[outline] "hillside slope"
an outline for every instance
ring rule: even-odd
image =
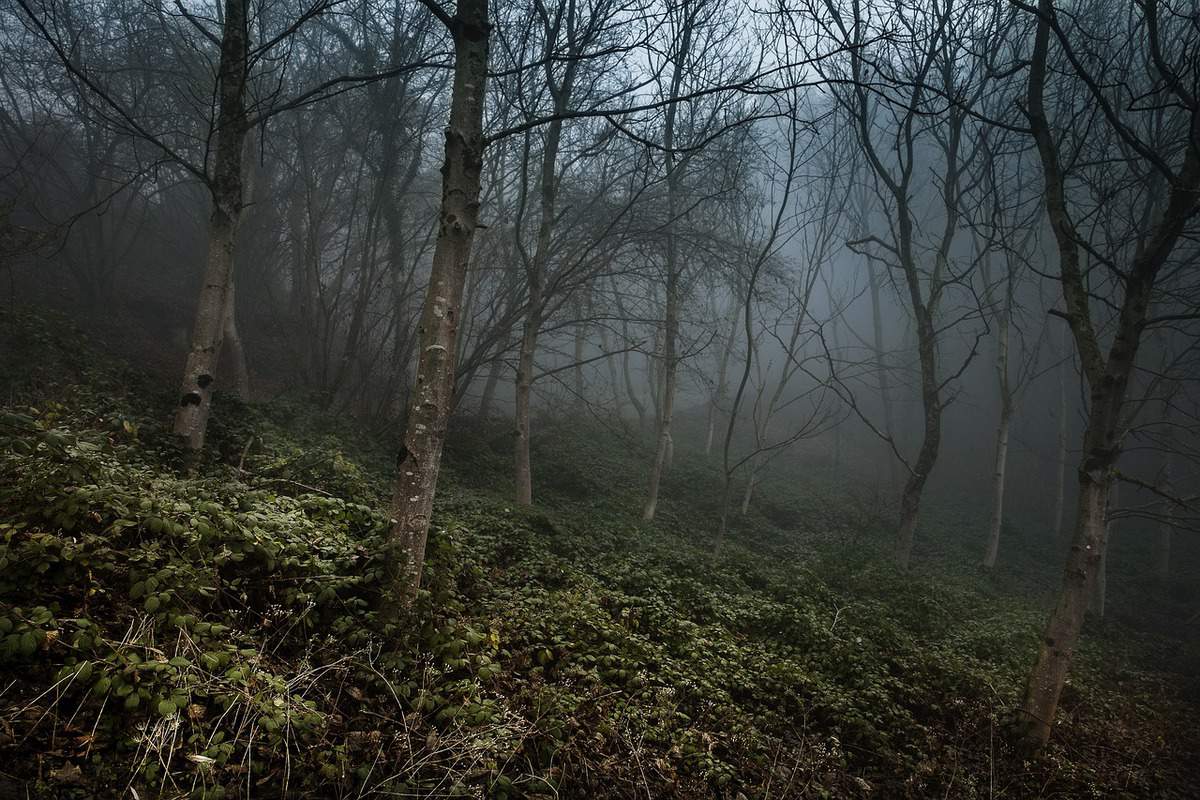
[[[597,423],[544,424],[534,447],[539,507],[517,510],[508,500],[508,428],[461,420],[448,447],[424,591],[409,618],[381,621],[373,613],[392,456],[388,442],[296,404],[246,405],[221,397],[206,461],[186,477],[162,419],[170,389],[88,348],[79,333],[57,319],[0,316],[0,365],[7,384],[0,399],[0,797],[356,797],[773,798],[1192,797],[1200,741],[1194,725],[1200,693],[1197,644],[1151,636],[1112,624],[1090,630],[1073,674],[1054,744],[1043,759],[1023,763],[1002,743],[1001,728],[1030,659],[1044,612],[1016,586],[989,584],[969,572],[896,573],[876,552],[886,527],[846,490],[798,469],[775,477],[756,508],[717,552],[711,537],[718,474],[697,455],[681,451],[655,525],[637,520],[645,461],[619,432]],[[933,511],[924,535],[952,550],[957,532]],[[402,644],[384,648],[381,630]]]

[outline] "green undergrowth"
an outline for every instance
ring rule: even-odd
[[[447,452],[423,590],[409,616],[381,621],[375,614],[393,447],[300,403],[245,404],[221,397],[214,411],[209,452],[190,473],[183,470],[163,420],[171,392],[129,367],[88,350],[85,339],[59,319],[0,316],[6,388],[0,422],[0,791],[35,797],[469,797],[524,798],[1191,797],[1197,703],[1195,646],[1110,625],[1090,632],[1068,687],[1055,742],[1044,758],[1025,762],[1008,751],[1001,732],[1033,652],[1044,609],[965,572],[896,573],[879,554],[885,524],[831,481],[775,480],[719,549],[713,538],[717,473],[698,454],[680,450],[656,524],[639,522],[645,463],[639,442],[599,423],[542,424],[535,445],[537,508],[520,510],[507,500],[510,436],[505,427],[460,420]]]

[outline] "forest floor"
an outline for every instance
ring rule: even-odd
[[[1043,536],[1005,530],[1025,562],[988,577],[973,567],[974,541],[950,508],[926,510],[918,570],[900,575],[884,558],[888,526],[861,497],[821,470],[782,465],[718,552],[713,539],[719,473],[698,454],[681,447],[654,524],[639,521],[646,458],[601,422],[540,423],[534,451],[536,508],[520,510],[508,501],[511,441],[507,425],[457,419],[447,449],[424,588],[410,616],[384,626],[374,615],[395,437],[380,437],[300,403],[246,404],[219,398],[205,460],[185,476],[166,424],[173,386],[88,348],[85,337],[52,315],[3,312],[0,323],[0,797],[88,797],[1035,798],[1195,798],[1200,750],[1200,648],[1194,627],[1172,637],[1121,621],[1088,624],[1049,750],[1028,761],[1008,749],[1002,733],[1034,651],[1058,557]]]

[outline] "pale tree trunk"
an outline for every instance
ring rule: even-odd
[[[678,320],[678,279],[675,273],[675,250],[673,234],[668,233],[668,271],[665,325],[663,340],[662,379],[659,412],[657,446],[651,471],[648,496],[642,515],[644,521],[653,520],[656,512],[662,477],[669,464],[669,457],[673,448],[671,428],[673,412],[676,374],[675,351]]]
[[[384,561],[385,577],[382,599],[385,625],[389,614],[409,602],[420,585],[444,439],[453,396],[458,329],[464,285],[477,223],[484,142],[482,128],[490,30],[487,0],[459,0],[455,16],[442,18],[454,38],[455,58],[449,122],[445,132],[445,151],[438,233],[418,333],[418,360],[391,508],[391,524]]]
[[[1010,428],[1012,409],[1010,402],[1005,401],[1002,407],[996,435],[994,469],[992,479],[992,506],[987,544],[983,565],[988,570],[994,569],[997,561],[1003,521],[1003,512]]]
[[[663,374],[658,365],[662,358],[662,327],[656,325],[654,333],[652,352],[645,353],[645,368],[647,389],[653,412],[654,433],[657,435],[661,423],[662,411],[661,399],[662,395],[662,382]]]
[[[191,452],[203,449],[218,363],[229,313],[236,232],[242,205],[242,156],[246,125],[244,94],[247,75],[247,24],[245,0],[226,0],[219,67],[219,104],[213,173],[210,184],[213,205],[209,224],[208,253],[173,431]]]
[[[982,563],[984,568],[991,570],[996,567],[1004,517],[1004,501],[1011,420],[1014,412],[1014,396],[1009,376],[1010,330],[1014,296],[1012,267],[1009,263],[1005,280],[1005,295],[1003,307],[997,317],[997,340],[996,367],[998,382],[1000,408],[996,435],[991,493],[992,504],[986,550]],[[983,277],[990,289],[990,273],[988,257],[986,253],[983,260]]]
[[[740,513],[743,517],[748,513],[754,490],[756,486],[760,468],[759,460],[756,457],[751,463],[747,480],[740,508]]]
[[[235,294],[235,269],[231,271],[229,287],[226,299],[226,308],[224,326],[224,353],[233,370],[232,386],[235,393],[241,400],[248,400],[250,395],[250,382],[246,355],[237,324],[237,306]],[[255,153],[257,137],[248,132],[244,140],[245,155],[244,160],[245,168],[244,172],[243,195],[248,199],[251,210],[256,206],[257,196],[259,166]],[[243,211],[238,226],[245,225],[247,212]]]
[[[676,356],[681,298],[681,267],[674,227],[678,222],[678,212],[680,205],[680,175],[676,165],[675,140],[678,102],[671,102],[667,108],[663,132],[664,163],[667,187],[667,224],[665,232],[666,292],[663,336],[662,391],[659,418],[657,447],[652,465],[647,499],[641,517],[646,521],[653,521],[657,508],[662,478],[673,457],[672,423],[678,365]],[[680,45],[673,68],[669,99],[675,101],[679,98],[683,78],[689,61],[696,10],[686,11],[682,27]]]

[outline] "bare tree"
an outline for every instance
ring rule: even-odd
[[[1192,27],[1190,19],[1172,14],[1161,18],[1156,0],[1140,2],[1135,13],[1060,16],[1052,0],[1039,0],[1037,6],[1021,5],[1036,20],[1028,81],[1027,112],[1044,178],[1044,201],[1057,244],[1064,309],[1059,313],[1068,321],[1090,393],[1078,475],[1079,491],[1071,546],[1056,606],[1050,616],[1024,694],[1016,725],[1020,740],[1035,750],[1049,740],[1060,696],[1105,549],[1105,523],[1110,487],[1126,431],[1125,405],[1144,331],[1155,321],[1148,315],[1156,285],[1171,263],[1200,202],[1200,106],[1192,90],[1200,76],[1196,39],[1183,33]],[[1083,198],[1092,200],[1092,213],[1111,227],[1116,201],[1131,201],[1130,239],[1123,238],[1121,230],[1086,238],[1080,224]],[[1122,190],[1089,195],[1076,189],[1072,179],[1089,165],[1078,153],[1105,154],[1104,173],[1123,182]],[[1085,109],[1090,125],[1074,124],[1064,143],[1054,128],[1046,103],[1052,68],[1057,75],[1053,98],[1069,109]],[[1097,304],[1098,278],[1081,270],[1081,254],[1087,251],[1111,278],[1112,299]],[[1158,94],[1163,102],[1147,106],[1131,101],[1143,92]],[[1089,43],[1103,41],[1105,53],[1093,52]],[[1094,70],[1102,63],[1107,74],[1102,77]],[[1105,337],[1100,323],[1112,326]]]

